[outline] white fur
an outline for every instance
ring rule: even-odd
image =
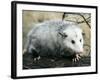
[[[83,42],[82,31],[79,27],[78,29],[78,25],[75,23],[67,21],[55,20],[51,20],[53,21],[47,21],[40,24],[38,24],[35,26],[33,28],[29,33],[28,35],[27,48],[27,49],[30,53],[32,49],[36,51],[36,53],[37,51],[39,55],[58,55],[60,54],[67,53],[63,51],[66,50],[64,49],[69,50],[73,52],[82,52],[83,50]],[[59,31],[62,35],[64,32],[67,36],[68,34],[68,37],[64,38],[59,34]],[[75,44],[73,44],[72,45],[71,40],[74,40],[75,42]],[[80,39],[82,39],[81,43],[80,40]]]

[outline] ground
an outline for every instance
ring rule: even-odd
[[[64,67],[78,67],[83,66],[81,67],[86,66],[90,66],[90,57],[89,56],[87,57],[82,57],[79,61],[75,62],[71,61],[73,60],[67,57],[56,58],[46,57],[42,57],[38,60],[35,61],[32,56],[33,56],[33,55],[26,53],[23,55],[23,69],[34,69],[47,68],[54,68],[59,67],[57,68]]]

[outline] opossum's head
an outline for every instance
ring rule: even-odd
[[[60,35],[61,35],[63,40],[62,39],[64,47],[67,49],[71,50],[71,52],[78,53],[82,53],[83,51],[83,41],[82,30],[74,25],[71,25],[71,27],[68,27],[61,32]]]

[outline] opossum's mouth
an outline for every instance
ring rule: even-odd
[[[74,52],[74,54],[82,55],[81,54],[83,53],[79,52]]]
[[[80,55],[84,52],[79,52],[73,51],[74,54],[78,54]]]

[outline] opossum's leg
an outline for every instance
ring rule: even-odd
[[[32,44],[33,43],[30,43],[27,48],[27,50],[28,54],[32,55],[33,59],[37,58],[39,56],[38,53],[35,48]]]
[[[81,58],[79,54],[75,54],[74,58],[71,60],[74,62],[79,61],[80,57]]]
[[[33,49],[32,49],[31,53],[33,58],[33,61],[36,61],[40,59],[42,57],[39,56],[37,51]]]
[[[37,43],[37,39],[34,37],[30,37],[28,42],[28,46],[27,47],[28,53],[32,54],[34,62],[35,61],[40,59],[39,52],[36,50],[35,45],[39,45]]]
[[[35,43],[36,39],[35,41],[31,36],[29,37],[28,37],[26,45],[26,48],[28,53],[33,53],[31,54],[36,53],[36,50],[33,43]]]

